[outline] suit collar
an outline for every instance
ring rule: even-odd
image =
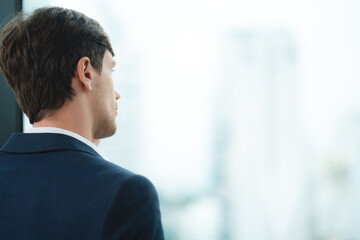
[[[8,140],[0,150],[1,151],[13,153],[32,153],[52,151],[70,150],[86,152],[91,154],[97,157],[101,157],[96,151],[86,144],[70,136],[62,134],[52,133],[14,133]]]

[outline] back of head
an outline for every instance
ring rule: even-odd
[[[0,32],[0,67],[3,74],[12,89],[21,108],[30,120],[30,123],[40,121],[48,111],[55,110],[63,106],[66,100],[71,99],[74,94],[71,83],[77,63],[84,56],[89,57],[92,65],[97,71],[101,72],[102,62],[106,50],[108,50],[114,55],[109,39],[98,22],[77,11],[56,7],[38,9],[29,16],[20,14],[13,18]]]

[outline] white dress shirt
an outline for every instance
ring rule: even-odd
[[[107,160],[109,160],[108,159],[103,151],[98,147],[87,139],[74,132],[59,128],[53,127],[35,127],[27,129],[26,133],[54,133],[67,135],[72,137],[84,143],[89,146],[93,149],[102,157]]]

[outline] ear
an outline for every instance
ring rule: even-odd
[[[77,75],[79,79],[81,85],[85,87],[88,91],[91,91],[92,89],[93,79],[94,75],[93,73],[93,69],[91,65],[90,60],[88,57],[82,57],[78,62],[76,70]]]

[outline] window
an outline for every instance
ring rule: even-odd
[[[150,178],[157,188],[159,193],[166,236],[168,240],[192,240],[209,239],[234,240],[241,239],[262,240],[359,239],[360,235],[357,225],[360,214],[359,195],[360,171],[360,123],[359,66],[360,58],[359,3],[348,1],[325,3],[310,1],[245,1],[223,0],[147,1],[143,0],[129,1],[94,0],[81,4],[75,1],[55,0],[32,1],[24,0],[24,10],[28,11],[44,5],[57,5],[78,10],[98,20],[110,36],[116,55],[117,66],[114,74],[115,86],[121,95],[117,120],[118,130],[114,137],[103,140],[100,145],[113,162]]]

